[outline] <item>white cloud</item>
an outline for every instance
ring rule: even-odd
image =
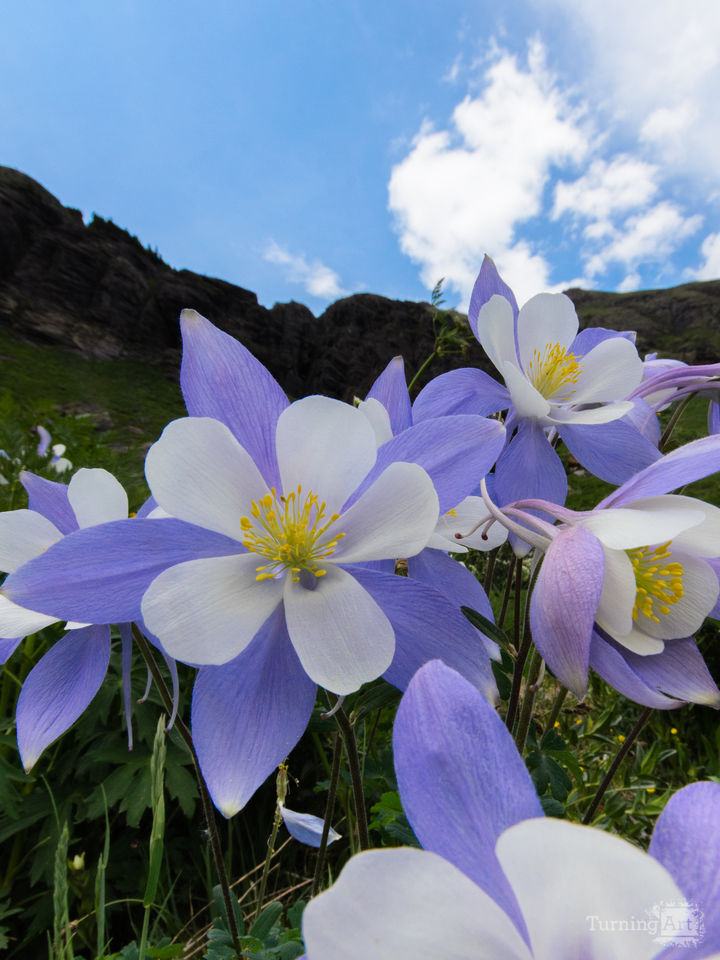
[[[639,273],[634,272],[625,276],[622,282],[617,287],[617,292],[623,293],[638,290],[641,284],[641,277]]]
[[[658,188],[658,167],[628,155],[619,155],[609,161],[598,159],[593,161],[586,173],[573,182],[558,182],[555,187],[555,196],[552,218],[556,219],[565,213],[586,218],[592,222],[585,229],[586,236],[594,237],[601,236],[608,232],[610,218],[614,215],[644,206],[656,195]]]
[[[662,201],[646,211],[629,217],[620,228],[614,229],[610,240],[602,249],[588,258],[586,264],[586,273],[591,277],[604,273],[612,262],[623,264],[628,269],[650,262],[662,262],[668,260],[680,243],[700,229],[703,217],[698,214],[685,217],[677,206],[667,201]]]
[[[588,149],[588,137],[581,115],[571,105],[546,67],[542,43],[535,41],[529,45],[527,64],[520,67],[515,56],[501,53],[485,71],[483,88],[477,97],[466,96],[454,109],[449,130],[435,130],[428,122],[423,125],[406,157],[393,168],[389,183],[389,208],[393,214],[403,252],[421,265],[421,276],[428,289],[443,275],[466,304],[485,251],[491,254],[520,301],[547,287],[549,268],[543,256],[517,237],[518,227],[542,211],[543,195],[553,166],[581,161]]]
[[[702,280],[720,279],[720,233],[714,233],[708,235],[703,242],[701,248],[701,253],[704,259],[702,263],[697,271],[688,272],[693,279]]]
[[[694,172],[716,183],[720,182],[717,156],[720,145],[720,113],[717,104],[720,87],[720,4],[715,0],[695,0],[682,4],[676,0],[558,0],[551,0],[558,10],[558,22],[571,25],[574,34],[564,42],[572,44],[583,63],[587,96],[598,102],[597,91],[603,91],[602,108],[609,108],[612,118],[640,137],[656,156],[679,172]]]
[[[263,257],[266,261],[288,267],[286,274],[287,279],[302,284],[308,293],[319,298],[330,299],[339,297],[348,292],[340,285],[340,278],[338,274],[319,260],[308,261],[304,255],[294,255],[273,240],[269,240],[263,252]]]

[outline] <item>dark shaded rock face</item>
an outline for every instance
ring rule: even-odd
[[[371,383],[394,355],[403,354],[410,378],[433,349],[432,308],[426,303],[395,301],[372,294],[357,294],[335,302],[318,319],[300,302],[279,303],[269,310],[258,304],[256,294],[220,280],[171,268],[126,231],[98,216],[86,227],[79,211],[66,208],[33,179],[13,169],[0,166],[0,326],[34,342],[70,347],[93,359],[137,354],[177,369],[180,355],[178,316],[182,307],[192,307],[243,342],[270,370],[293,398],[319,392],[349,400],[354,395],[364,396]],[[570,290],[584,324],[639,330],[639,349],[658,349],[692,361],[720,357],[720,281],[691,284],[669,290],[620,295]],[[435,360],[426,378],[460,365],[486,365],[481,349],[473,339],[465,357],[450,356]]]

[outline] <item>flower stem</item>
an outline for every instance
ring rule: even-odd
[[[512,559],[509,565],[508,575],[500,612],[497,622],[498,627],[502,628],[505,619],[513,582],[516,566],[516,562]]]
[[[586,825],[590,823],[604,794],[620,764],[628,752],[652,712],[652,708],[646,707],[630,733],[622,744],[618,752],[600,785],[582,821]]]
[[[559,716],[564,702],[569,691],[567,688],[561,685],[554,701],[544,732],[545,734],[553,728]]]
[[[211,800],[202,774],[190,731],[178,714],[174,725],[189,750],[198,783],[202,806],[211,843],[211,848],[217,875],[222,891],[230,932],[236,952],[241,956],[241,948],[232,900],[232,896],[221,848]],[[154,680],[168,714],[172,716],[173,708],[172,699],[147,640],[133,623],[133,633],[142,655]]]
[[[487,595],[489,596],[491,590],[497,556],[500,548],[497,547],[489,552],[487,565],[484,577],[483,587]]]
[[[533,710],[536,694],[540,684],[543,661],[538,651],[534,648],[528,671],[528,675],[516,736],[516,744],[519,752],[522,756],[525,747]]]
[[[337,731],[334,735],[332,765],[326,805],[322,835],[317,857],[311,893],[311,898],[315,897],[320,890],[328,842],[329,831],[334,812],[342,749],[342,743],[340,735]]]
[[[531,643],[530,632],[522,629],[521,602],[522,574],[522,560],[518,557],[515,562],[515,605],[514,642],[517,653],[515,662],[511,689],[506,717],[506,726],[511,732],[515,722],[521,687],[523,673]],[[511,576],[507,582],[510,583]]]
[[[420,377],[437,355],[437,351],[433,349],[433,351],[422,364],[413,377],[407,389],[409,394],[411,393]]]
[[[361,850],[369,849],[370,845],[362,777],[356,740],[352,726],[344,711],[341,707],[334,715],[340,729],[345,745],[355,802],[355,810],[357,821],[359,846]]]
[[[263,904],[267,886],[267,883],[272,857],[275,851],[275,845],[280,824],[282,817],[279,806],[276,805],[275,814],[271,834],[268,843],[268,852],[265,860],[258,893],[257,904],[255,917],[256,921],[262,913]]]
[[[685,397],[676,407],[661,437],[658,447],[661,452],[665,452],[665,448],[680,417],[689,403],[696,394],[692,393]]]

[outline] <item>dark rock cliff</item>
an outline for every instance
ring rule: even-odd
[[[178,314],[183,307],[193,307],[243,342],[273,373],[293,398],[319,392],[347,399],[365,393],[373,379],[396,353],[404,356],[411,376],[433,349],[432,307],[426,303],[390,300],[367,292],[338,300],[317,318],[300,302],[278,303],[268,310],[259,304],[254,293],[223,281],[172,268],[122,228],[97,216],[86,226],[79,211],[65,207],[36,181],[12,168],[0,167],[0,326],[24,339],[70,347],[93,359],[138,354],[174,369],[179,361]],[[583,322],[619,329],[637,329],[639,350],[658,349],[690,361],[720,357],[720,280],[664,290],[621,295],[569,290]],[[445,356],[434,362],[428,376],[459,365],[485,363],[480,347],[472,340],[465,356]]]

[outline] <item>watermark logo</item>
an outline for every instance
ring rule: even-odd
[[[645,934],[652,937],[654,943],[664,946],[696,946],[702,941],[704,933],[703,914],[698,904],[692,901],[679,900],[657,903],[647,910],[645,917],[626,917],[621,919],[604,917],[597,915],[588,915],[586,919],[590,931],[601,933],[630,933]]]

